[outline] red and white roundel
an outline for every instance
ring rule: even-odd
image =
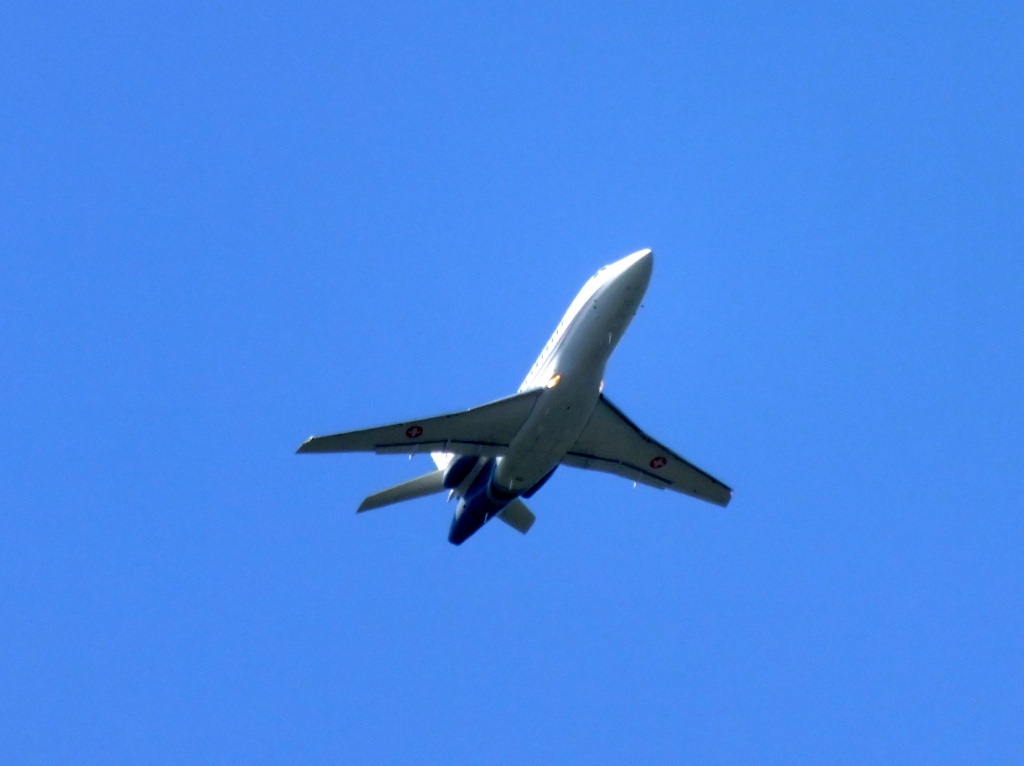
[[[412,425],[406,429],[405,433],[408,438],[413,439],[420,437],[423,433],[423,428],[418,425]]]
[[[662,456],[655,456],[649,463],[650,467],[657,470],[663,468],[668,462],[666,458]]]

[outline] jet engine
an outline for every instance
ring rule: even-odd
[[[476,464],[479,458],[472,455],[461,456],[452,461],[444,473],[442,482],[445,489],[453,489],[459,486],[466,478],[470,473]]]

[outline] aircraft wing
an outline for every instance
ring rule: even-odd
[[[732,489],[679,456],[644,433],[607,399],[602,395],[592,416],[582,433],[561,463],[569,466],[606,472],[662,489],[671,489],[723,507],[729,504]]]
[[[373,428],[318,437],[311,437],[298,448],[297,453],[372,452],[380,454],[407,454],[429,452],[446,452],[462,455],[497,456],[506,454],[510,442],[528,418],[542,389],[535,389],[461,412]]]

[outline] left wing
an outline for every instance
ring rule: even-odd
[[[602,394],[594,413],[579,438],[561,462],[566,465],[616,474],[632,480],[662,489],[670,489],[725,507],[731,499],[731,489],[645,434],[608,400]]]
[[[374,452],[381,454],[407,454],[427,452],[445,452],[463,455],[499,456],[506,453],[510,442],[528,418],[542,389],[535,389],[461,412],[379,427],[319,437],[311,437],[298,448],[297,453]]]

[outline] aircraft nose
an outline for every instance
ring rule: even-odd
[[[646,285],[649,282],[653,268],[653,252],[649,249],[645,249],[632,254],[624,259],[622,263],[623,267],[622,274],[628,274],[629,282]]]
[[[645,290],[649,282],[653,267],[653,252],[649,249],[644,249],[633,253],[605,267],[599,271],[597,277],[603,277],[602,281],[604,285],[616,284],[622,287],[629,286],[630,290],[640,289]]]
[[[653,251],[650,249],[646,249],[632,255],[635,260],[630,266],[631,270],[634,270],[650,274],[653,268]]]
[[[639,276],[645,273],[649,275],[653,266],[653,253],[651,249],[644,249],[631,254],[623,258],[614,265],[618,268],[619,273],[628,273]]]

